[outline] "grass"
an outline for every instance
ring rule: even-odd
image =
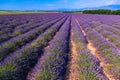
[[[29,14],[38,13],[42,13],[40,12],[24,12],[20,11],[22,12],[16,12],[18,11],[14,12],[10,11],[12,12],[8,11],[0,11],[0,15],[4,15],[13,14]]]

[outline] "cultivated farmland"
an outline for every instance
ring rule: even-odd
[[[116,15],[103,15],[83,14],[61,13],[43,13],[39,14],[38,13],[34,14],[18,14],[0,15],[0,80],[120,80],[120,16]]]

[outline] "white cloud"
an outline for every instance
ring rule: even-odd
[[[111,0],[107,3],[108,5],[115,4],[115,1],[114,0]]]
[[[103,2],[107,5],[118,4],[116,3],[120,1],[117,0],[103,0]]]
[[[81,8],[94,7],[98,7],[108,5],[120,4],[120,0],[103,0],[99,1],[95,0],[93,2],[91,1],[85,1],[83,2],[79,0],[73,3],[75,9],[76,8]]]
[[[78,1],[74,3],[74,6],[76,6],[76,8],[83,8],[86,7],[84,8],[90,7],[94,7],[91,5],[95,4],[93,5],[97,5],[97,3],[88,2],[83,4],[82,2]]]
[[[55,5],[53,4],[46,4],[47,7],[53,7]]]

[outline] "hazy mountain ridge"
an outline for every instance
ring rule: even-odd
[[[120,5],[107,5],[109,6],[104,6],[96,7],[88,8],[90,7],[85,8],[75,9],[66,8],[62,8],[54,10],[52,11],[77,11],[90,10],[103,9],[118,10],[120,9]]]
[[[120,5],[107,5],[109,6],[104,6],[93,8],[94,9],[106,9],[115,10],[119,10],[120,9]]]

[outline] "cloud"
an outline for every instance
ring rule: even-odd
[[[107,4],[109,5],[114,4],[115,4],[115,0],[110,0]]]
[[[53,4],[46,4],[47,7],[53,7],[55,5]]]
[[[80,8],[93,7],[97,7],[109,5],[113,5],[120,4],[120,0],[106,0],[96,1],[98,0],[90,1],[85,1],[83,2],[79,0],[76,0],[73,4],[75,8]]]
[[[98,3],[94,2],[96,3],[90,2],[86,2],[84,3],[80,1],[76,1],[75,3],[74,1],[74,6],[77,8],[82,8],[93,7],[96,6],[94,7],[98,6]],[[93,5],[94,5],[95,6],[93,6]]]
[[[119,1],[117,0],[103,0],[103,2],[107,5],[117,4]]]

